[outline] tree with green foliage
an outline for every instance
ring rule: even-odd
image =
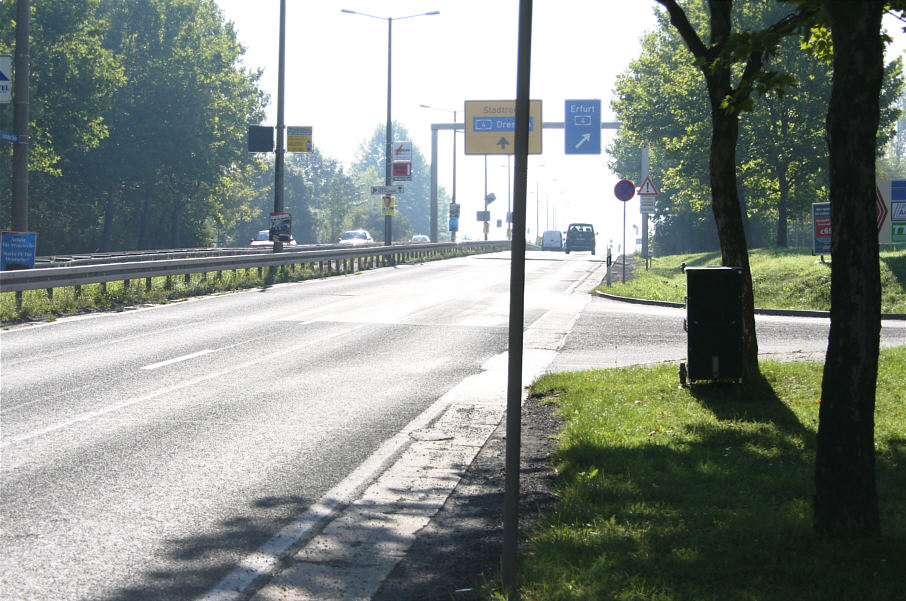
[[[81,156],[95,151],[109,135],[109,125],[103,117],[110,107],[110,97],[125,83],[124,72],[114,53],[102,45],[107,24],[97,16],[98,0],[48,0],[32,6],[30,21],[30,48],[29,133],[30,227],[39,233],[38,242],[39,252],[52,252],[59,248],[65,249],[69,240],[78,240],[86,229],[93,227],[98,204],[94,197],[77,195],[78,189],[62,180]],[[1,2],[0,7],[0,54],[15,53],[16,2]],[[1,226],[6,230],[10,225],[11,186],[0,186]],[[0,105],[0,130],[13,131],[13,103]],[[4,143],[0,148],[9,170],[4,169],[4,180],[11,174],[12,145]]]
[[[138,248],[193,245],[205,242],[208,237],[202,226],[215,212],[212,203],[224,193],[224,173],[232,171],[250,172],[255,166],[245,147],[246,123],[259,121],[263,115],[264,94],[257,88],[258,73],[250,73],[237,65],[242,52],[231,24],[224,23],[222,14],[213,0],[153,0],[126,3],[102,0],[101,9],[110,24],[106,44],[120,56],[129,82],[116,94],[109,120],[112,134],[104,149],[121,185],[110,193],[112,204],[122,217],[137,225]]]
[[[230,24],[226,23],[214,0],[49,0],[33,6],[30,109],[32,140],[30,176],[32,224],[46,253],[209,244],[245,208],[229,204],[249,197],[238,190],[257,167],[245,149],[246,123],[261,121],[265,96],[257,87],[258,73],[250,73],[238,63],[243,51]],[[0,3],[0,51],[11,48],[12,3]]]
[[[773,54],[780,39],[799,30],[810,16],[809,9],[789,13],[764,29],[733,34],[732,0],[708,0],[710,41],[706,45],[676,0],[656,0],[667,9],[672,24],[686,43],[705,79],[710,109],[711,127],[709,169],[712,206],[721,247],[723,265],[739,267],[742,271],[742,354],[746,373],[753,378],[758,376],[758,350],[754,316],[754,303],[742,209],[737,187],[736,158],[740,113],[751,108],[751,95],[757,90],[766,90],[788,82],[783,76],[764,68],[765,55]]]

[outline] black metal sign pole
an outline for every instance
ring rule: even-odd
[[[30,5],[29,0],[18,0],[17,10],[15,67],[14,98],[14,131],[19,137],[13,148],[13,184],[11,224],[13,231],[28,232],[28,186],[29,130],[28,126],[29,116],[29,53]]]
[[[525,270],[525,245],[527,167],[528,155],[532,1],[520,0],[519,9],[516,111],[514,152],[515,158],[513,233],[511,252],[508,373],[506,425],[506,438],[504,524],[502,567],[503,584],[511,601],[518,600],[517,560],[519,489],[521,438],[521,414]]]

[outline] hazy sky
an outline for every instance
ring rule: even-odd
[[[314,144],[324,155],[351,164],[361,144],[387,119],[387,20],[342,13],[343,8],[392,19],[392,118],[407,128],[412,142],[430,162],[431,123],[452,123],[454,110],[462,123],[464,100],[515,99],[518,0],[323,0],[319,2],[287,1],[285,124],[313,126]],[[616,77],[640,51],[640,36],[654,28],[654,0],[534,0],[531,87],[531,97],[542,101],[543,121],[563,121],[565,99],[602,99],[603,121],[614,119],[609,107]],[[527,220],[529,230],[564,229],[570,221],[593,221],[604,240],[623,241],[623,203],[613,197],[616,180],[607,167],[607,155],[564,155],[563,130],[544,130],[543,154],[530,157]],[[269,124],[276,121],[279,0],[217,0],[227,19],[234,22],[241,42],[246,48],[245,64],[264,70],[260,85],[271,94]],[[463,205],[461,231],[475,235],[481,231],[473,213],[484,206],[484,157],[463,155],[463,134],[457,134],[457,200]],[[506,156],[488,157],[488,190],[499,198],[490,206],[493,220],[505,218],[509,185]],[[452,132],[439,132],[439,184],[452,191]],[[627,244],[632,250],[633,224],[641,225],[637,197],[626,204]],[[440,15],[396,19],[430,11],[440,11]],[[606,148],[613,134],[604,129],[601,146]],[[449,111],[423,109],[422,103]]]

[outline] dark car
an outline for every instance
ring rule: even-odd
[[[596,238],[594,229],[591,224],[583,223],[573,223],[568,226],[564,248],[564,252],[568,254],[573,251],[590,251],[594,256],[596,247]]]

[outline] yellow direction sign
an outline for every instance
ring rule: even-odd
[[[505,154],[510,155],[514,154],[515,130],[515,100],[500,100],[496,101],[465,101],[465,154]],[[542,154],[542,104],[540,100],[530,100],[529,129],[529,154]]]
[[[297,127],[287,127],[287,152],[312,152],[312,132],[313,128],[310,126],[301,126]]]

